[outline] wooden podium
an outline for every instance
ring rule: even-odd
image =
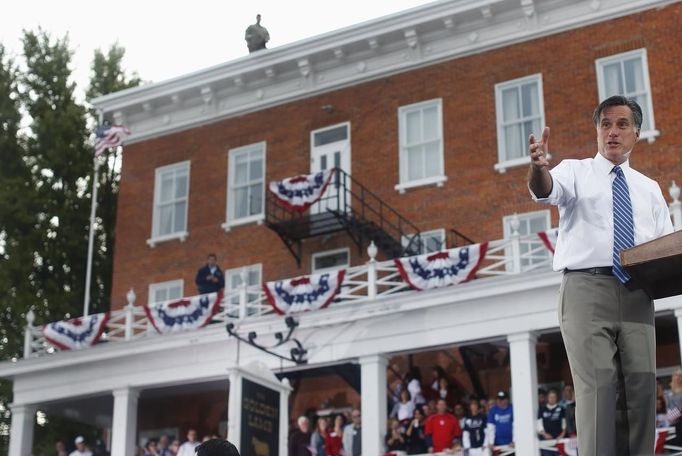
[[[620,256],[623,267],[629,273],[636,285],[646,291],[653,300],[682,294],[682,230],[673,233],[620,252]]]

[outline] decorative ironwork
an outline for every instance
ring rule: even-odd
[[[419,230],[416,226],[355,179],[349,174],[339,168],[335,168],[335,173],[332,181],[326,191],[306,213],[291,210],[269,192],[266,199],[266,225],[276,232],[300,265],[302,256],[302,239],[326,235],[345,230],[357,246],[360,253],[365,245],[372,241],[389,259],[419,254],[422,250],[422,240]]]
[[[281,332],[276,332],[274,336],[276,340],[275,344],[269,346],[260,344],[256,341],[258,334],[254,331],[250,331],[246,337],[238,333],[235,329],[235,324],[231,322],[226,325],[226,329],[229,335],[234,337],[241,341],[246,343],[253,347],[278,358],[296,363],[298,365],[303,364],[307,364],[306,356],[308,352],[303,346],[301,342],[297,339],[292,337],[295,330],[299,325],[298,321],[290,316],[285,318],[285,323],[288,329],[286,336]],[[286,344],[291,343],[295,345],[290,349],[288,357],[274,351],[273,350]]]

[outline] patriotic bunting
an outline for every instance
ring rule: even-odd
[[[403,279],[417,290],[423,290],[443,287],[462,283],[472,279],[485,256],[488,243],[482,243],[438,252],[394,260]]]
[[[539,232],[537,233],[539,237],[543,242],[548,249],[554,254],[555,252],[555,248],[558,237],[558,228],[554,228],[545,232]]]
[[[667,441],[668,433],[667,429],[656,429],[656,434],[655,447],[654,454],[662,454],[664,453],[666,441]]]
[[[47,324],[42,327],[42,333],[46,340],[52,345],[62,350],[75,350],[91,346],[98,342],[105,328],[106,324],[109,319],[109,313],[101,313]]]
[[[288,314],[321,309],[328,306],[339,292],[345,275],[345,269],[327,273],[305,276],[279,281],[264,283],[263,289],[270,303],[278,314]]]
[[[274,181],[269,184],[269,190],[283,205],[289,209],[302,213],[321,198],[325,192],[336,169],[332,168],[315,174],[297,176],[285,179],[282,181]]]
[[[223,294],[222,292],[212,293],[182,299],[178,301],[159,303],[145,306],[144,309],[149,320],[157,331],[161,334],[194,330],[202,327],[208,324],[212,318],[219,310]]]

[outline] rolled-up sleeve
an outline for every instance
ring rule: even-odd
[[[540,198],[528,187],[529,192],[533,200],[538,203],[557,205],[563,205],[575,198],[574,181],[574,172],[572,164],[573,160],[564,160],[551,170],[550,174],[552,178],[552,189],[549,195],[544,198]]]

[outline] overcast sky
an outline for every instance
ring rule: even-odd
[[[17,0],[3,3],[0,19],[0,41],[15,55],[20,54],[22,29],[35,30],[40,26],[58,38],[68,33],[75,54],[73,59],[74,75],[82,93],[89,78],[90,64],[94,50],[107,47],[116,41],[126,49],[125,69],[137,71],[145,81],[157,82],[243,56],[248,53],[244,39],[244,31],[248,25],[254,23],[256,13],[262,14],[262,25],[268,29],[271,37],[268,47],[272,48],[379,17],[428,3],[430,0],[346,0],[342,1],[304,0],[223,1],[195,0],[179,2],[150,0],[119,0],[111,2],[98,2],[79,0]]]

